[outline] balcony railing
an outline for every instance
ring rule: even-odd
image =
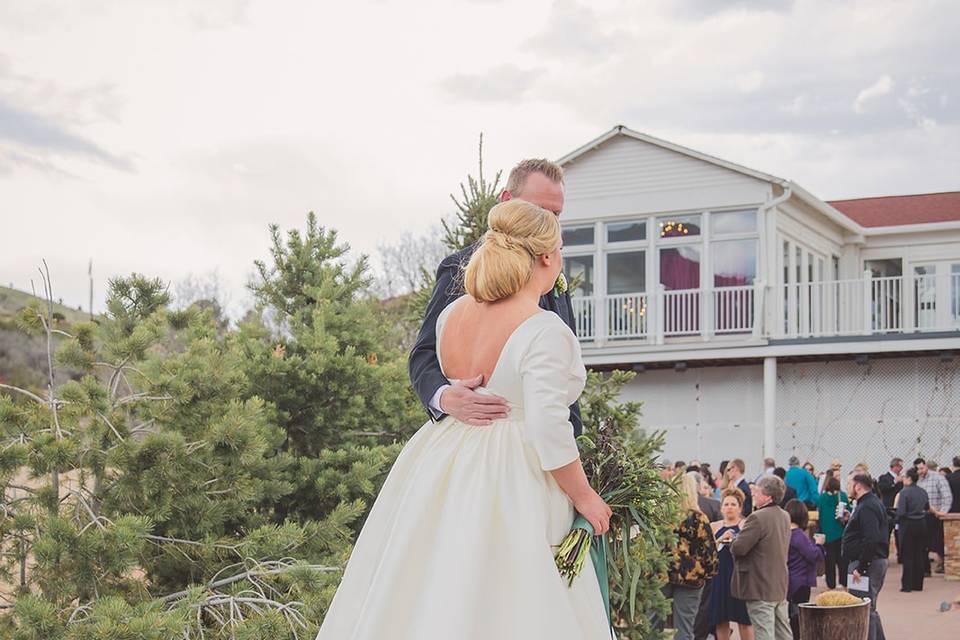
[[[960,274],[887,277],[865,277],[856,279],[781,285],[766,287],[761,283],[745,286],[667,291],[661,287],[651,293],[631,293],[605,296],[572,298],[577,333],[581,340],[602,344],[624,341],[664,342],[669,339],[697,337],[706,340],[722,335],[775,338],[809,338],[932,331],[960,331]]]

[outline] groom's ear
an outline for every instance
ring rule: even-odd
[[[508,189],[504,189],[501,193],[499,197],[499,202],[506,202],[514,198]]]

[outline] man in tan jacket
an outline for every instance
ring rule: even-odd
[[[741,531],[730,547],[734,558],[734,569],[731,585],[731,596],[745,601],[757,640],[792,640],[792,634],[789,622],[787,601],[788,581],[787,559],[790,535],[790,516],[778,506],[784,494],[785,485],[778,476],[764,476],[752,489],[754,510],[746,519]]]

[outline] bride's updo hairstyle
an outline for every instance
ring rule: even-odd
[[[464,274],[464,285],[467,292],[476,300],[482,302],[494,302],[508,297],[516,293],[529,282],[533,274],[536,257],[554,252],[561,245],[561,229],[556,216],[551,212],[524,200],[512,199],[495,205],[489,212],[488,221],[489,230],[484,234],[480,245],[471,257]]]

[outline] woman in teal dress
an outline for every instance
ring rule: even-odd
[[[842,587],[847,587],[847,564],[841,557],[841,543],[844,527],[842,520],[838,518],[838,505],[843,504],[845,509],[849,511],[849,500],[846,494],[840,490],[840,480],[832,475],[824,481],[824,491],[820,494],[818,505],[820,531],[825,535],[826,541],[824,547],[826,552],[825,567],[825,578],[828,588],[834,589],[838,582]]]

